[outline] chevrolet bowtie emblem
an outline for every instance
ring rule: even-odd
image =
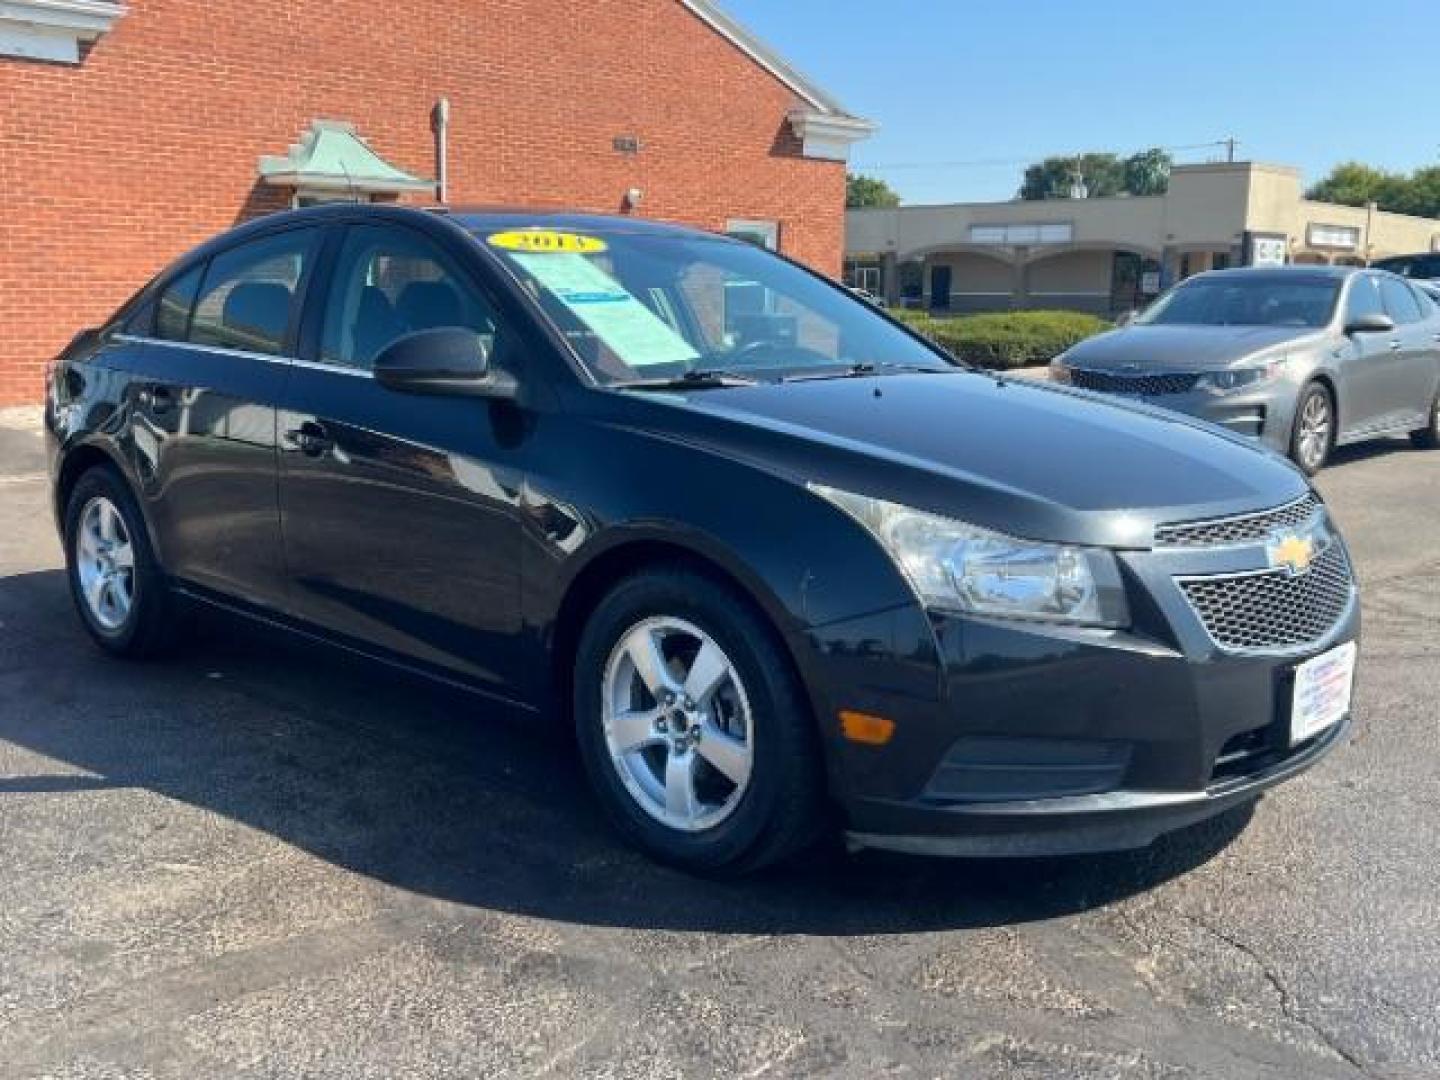
[[[1293,577],[1307,572],[1316,554],[1316,543],[1313,537],[1290,533],[1275,537],[1267,547],[1268,562],[1272,568],[1286,568]]]

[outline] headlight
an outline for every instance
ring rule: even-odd
[[[1023,540],[879,499],[812,484],[810,489],[855,518],[878,539],[926,607],[938,610],[1106,627],[1128,626],[1128,612],[1117,564],[1109,551]]]
[[[1288,360],[1281,358],[1256,365],[1234,368],[1202,374],[1197,381],[1197,387],[1218,392],[1230,392],[1270,381],[1282,375]]]

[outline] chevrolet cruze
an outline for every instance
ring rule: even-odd
[[[55,505],[78,616],[100,647],[128,658],[155,655],[175,640],[185,609],[205,604],[345,647],[528,713],[568,718],[599,802],[622,833],[653,856],[700,872],[737,873],[777,861],[837,828],[856,846],[950,855],[1027,855],[1133,847],[1257,797],[1334,748],[1348,727],[1359,617],[1350,557],[1321,499],[1284,459],[1180,415],[968,369],[830,281],[749,244],[637,220],[568,215],[452,214],[351,205],[276,215],[242,227],[179,259],[100,328],[81,333],[54,365],[47,410]]]

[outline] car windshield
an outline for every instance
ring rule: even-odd
[[[1264,326],[1318,328],[1327,324],[1333,313],[1339,290],[1339,282],[1320,278],[1290,279],[1258,277],[1222,277],[1195,279],[1176,287],[1136,320],[1139,325]]]
[[[511,228],[476,232],[480,240],[505,263],[531,293],[597,380],[614,386],[723,375],[765,379],[889,368],[945,370],[953,366],[939,353],[892,324],[867,303],[752,244],[696,235],[567,229]]]

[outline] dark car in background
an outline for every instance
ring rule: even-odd
[[[1440,253],[1431,252],[1389,257],[1375,261],[1371,268],[1382,270],[1419,281],[1440,281]]]
[[[1169,291],[1129,325],[1079,343],[1051,362],[1051,378],[1077,387],[1127,397],[1203,418],[1290,456],[1307,474],[1319,471],[1337,446],[1393,435],[1409,435],[1418,447],[1440,446],[1440,309],[1428,293],[1392,273],[1354,268],[1291,266],[1213,271],[1194,276]]]
[[[793,854],[838,822],[854,845],[946,854],[1019,855],[1129,847],[1254,799],[1335,747],[1347,728],[1358,631],[1357,592],[1348,553],[1320,498],[1290,465],[1190,418],[966,369],[836,284],[749,244],[642,221],[570,215],[433,213],[382,207],[331,207],[265,217],[183,256],[98,330],[81,334],[55,365],[46,412],[55,502],[76,609],[91,637],[112,654],[147,657],[174,643],[186,606],[204,605],[305,633],[537,716],[569,715],[596,796],[618,829],[653,856],[696,870],[739,873]]]

